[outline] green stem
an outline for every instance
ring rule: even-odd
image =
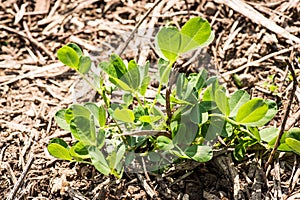
[[[137,92],[134,93],[137,100],[140,106],[143,106],[141,99],[139,97]]]
[[[157,93],[150,108],[150,111],[151,113],[154,107],[157,102],[157,100],[156,96],[161,93],[161,91],[163,84],[162,80],[164,80],[168,74],[168,70],[169,71],[171,70],[174,63],[175,62],[170,62],[166,69],[165,69],[163,74],[162,75],[161,80],[158,87]]]
[[[99,93],[99,96],[100,94],[103,99],[102,95],[102,91],[98,88],[94,86],[95,85],[91,83],[84,75],[85,74],[83,74],[77,70],[76,70],[79,75],[88,83],[91,88]]]
[[[77,70],[76,70],[79,75],[89,84],[91,88],[98,92],[102,99],[104,99],[102,92],[103,92],[103,91],[93,85],[84,75],[85,74],[83,74]],[[123,132],[117,121],[113,119],[116,125],[120,132],[121,133]],[[109,109],[109,105],[106,104],[108,104],[107,101],[104,101],[107,109],[108,107]]]

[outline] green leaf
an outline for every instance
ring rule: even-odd
[[[195,145],[193,145],[189,147],[184,151],[185,154],[194,160],[200,162],[206,162],[212,159],[213,155],[213,152],[211,147],[209,146]]]
[[[183,90],[184,92],[187,82],[187,81],[186,77],[184,73],[180,73],[178,76],[176,84],[176,94],[179,99],[183,99],[184,94]]]
[[[49,153],[53,156],[57,158],[70,161],[72,160],[72,156],[70,155],[69,150],[60,144],[56,143],[50,143],[47,148]]]
[[[95,145],[96,140],[95,127],[94,121],[94,117],[92,115],[89,119],[85,117],[81,116],[77,116],[73,118],[70,123],[71,132],[75,139],[76,139],[81,142],[85,145]]]
[[[118,55],[114,54],[113,53],[110,57],[110,62],[113,66],[115,69],[117,76],[118,79],[120,79],[128,72],[126,66],[123,61]]]
[[[117,72],[115,68],[112,63],[108,62],[102,62],[99,64],[99,68],[101,69],[111,77],[118,78]]]
[[[84,107],[88,109],[90,112],[90,114],[92,114],[96,120],[96,126],[100,126],[99,119],[100,115],[99,117],[99,108],[95,103],[91,102],[88,102],[84,104]],[[90,116],[86,115],[84,116],[87,118]]]
[[[171,139],[165,136],[158,136],[157,141],[157,145],[159,149],[167,151],[173,149],[174,147],[173,143]]]
[[[300,128],[296,127],[292,127],[294,128],[289,129],[287,133],[287,136],[285,137],[293,138],[300,141]]]
[[[260,127],[264,125],[270,121],[272,119],[273,119],[277,112],[277,104],[273,101],[269,100],[265,100],[265,102],[268,106],[268,110],[267,112],[263,118],[256,122],[251,123],[251,126],[255,126]]]
[[[66,109],[62,109],[62,110],[57,111],[54,117],[56,122],[58,125],[58,126],[67,131],[71,131],[70,130],[69,124],[68,124],[65,119],[65,115]]]
[[[79,65],[78,70],[80,73],[85,74],[88,72],[91,66],[92,62],[90,57],[86,56],[81,56],[79,61]]]
[[[132,104],[133,100],[133,98],[132,94],[128,93],[125,93],[122,97],[122,99],[127,107]]]
[[[66,45],[62,47],[57,51],[57,56],[60,61],[67,66],[68,66],[74,69],[78,70],[79,61],[79,57],[76,51],[72,48]]]
[[[50,144],[53,143],[59,144],[67,149],[69,148],[68,144],[62,139],[58,138],[55,138],[51,140],[50,143]]]
[[[161,81],[164,85],[165,84],[167,83],[169,79],[169,75],[170,73],[172,68],[171,67],[167,67],[169,66],[169,62],[165,60],[160,58],[158,61],[158,67],[160,79],[160,83]]]
[[[148,76],[147,76],[145,77],[144,77],[142,82],[141,85],[140,90],[140,94],[143,96],[145,96],[146,91],[149,84],[151,80],[152,79]]]
[[[76,104],[74,104],[70,106],[65,112],[65,119],[68,124],[70,124],[70,122],[74,117],[78,116],[82,116],[86,118],[89,118],[91,113],[90,112],[88,109],[83,106]]]
[[[76,157],[74,158],[86,159],[90,158],[90,156],[86,147],[83,143],[79,142],[76,143],[76,144],[71,147],[69,151],[71,156]]]
[[[101,129],[100,129],[97,135],[96,144],[97,148],[100,149],[104,146],[106,137],[106,133],[105,130]]]
[[[134,115],[133,111],[128,109],[120,109],[118,108],[114,111],[113,116],[116,120],[117,120],[129,123],[133,123],[135,118]]]
[[[250,100],[250,96],[246,91],[242,90],[238,90],[230,97],[229,101],[230,113],[229,117],[235,117],[240,107],[248,101]]]
[[[279,132],[278,128],[272,127],[268,127],[270,128],[266,128],[259,131],[261,140],[268,143],[272,140],[277,137]]]
[[[128,64],[128,74],[130,78],[131,82],[129,85],[135,90],[137,90],[139,88],[140,82],[141,81],[140,78],[140,74],[139,67],[134,60],[131,60]]]
[[[259,98],[255,98],[247,102],[241,106],[237,113],[236,120],[238,123],[250,126],[253,126],[253,124],[263,118],[266,114],[268,110],[268,106],[264,101],[264,100]]]
[[[121,162],[124,156],[126,148],[125,149],[125,145],[121,145],[120,148],[119,146],[116,154],[115,162],[113,167],[114,169],[117,168],[117,167]]]
[[[160,56],[164,58],[167,60],[171,63],[174,63],[178,57],[181,39],[181,35],[177,28],[175,27],[165,27],[161,29],[156,36],[156,46],[159,53],[163,55]]]
[[[300,141],[297,140],[293,138],[286,138],[285,141],[288,146],[296,153],[299,155],[300,155]]]
[[[127,83],[122,80],[124,79],[113,78],[115,77],[110,77],[109,80],[114,84],[121,89],[132,93],[135,92],[132,90],[134,89],[130,87]]]
[[[103,105],[102,104],[99,108],[99,120],[98,118],[100,126],[100,127],[104,127],[106,123],[106,111]]]
[[[109,175],[110,171],[111,171],[105,158],[102,152],[98,150],[95,146],[90,146],[89,148],[88,146],[89,155],[90,153],[92,163],[96,169],[100,172],[105,175]]]
[[[77,44],[73,43],[69,43],[66,45],[72,48],[72,49],[76,51],[76,52],[79,57],[83,55],[83,53],[81,49]]]
[[[211,30],[210,24],[205,20],[200,17],[196,17],[189,20],[188,20],[182,28],[181,33],[181,38],[180,53],[184,53],[197,48],[205,46],[212,42],[213,38],[214,40],[214,35],[212,31]]]
[[[219,109],[224,115],[228,116],[230,112],[230,109],[228,99],[225,93],[225,92],[220,89],[218,89],[215,94],[215,101]]]

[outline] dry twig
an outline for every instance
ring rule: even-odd
[[[285,126],[288,118],[293,100],[295,95],[296,89],[298,84],[293,65],[287,60],[286,62],[288,66],[290,71],[293,78],[293,85],[292,89],[290,93],[290,97],[286,108],[285,111],[280,129],[280,131],[277,138],[273,149],[265,165],[265,169],[267,169],[270,164],[271,163],[279,145],[280,145],[280,141],[282,137],[285,130]]]

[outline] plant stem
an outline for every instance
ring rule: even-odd
[[[175,62],[171,62],[164,71],[164,72],[161,78],[158,88],[156,96],[161,93],[162,85],[163,87],[163,81],[161,80],[164,80],[168,74],[168,73],[166,72],[171,71],[172,67],[174,63]],[[152,104],[150,108],[150,111],[151,113],[157,101],[157,98],[155,97]]]
[[[91,88],[99,93],[99,96],[100,94],[103,99],[102,95],[102,91],[98,88],[94,86],[95,85],[91,83],[84,75],[85,74],[83,74],[77,70],[76,70],[79,75],[88,83]]]
[[[137,100],[141,107],[142,106],[143,106],[141,99],[139,97],[137,92],[134,93]]]

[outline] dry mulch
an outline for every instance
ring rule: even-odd
[[[59,129],[53,120],[53,116],[56,111],[69,105],[75,100],[84,101],[86,93],[76,96],[81,91],[80,86],[81,81],[74,72],[57,61],[55,54],[58,48],[69,42],[76,42],[93,57],[95,63],[105,59],[113,52],[121,52],[124,59],[135,59],[142,63],[148,60],[155,63],[157,56],[151,43],[146,45],[137,38],[148,34],[152,37],[158,28],[169,22],[180,27],[190,16],[202,16],[211,23],[216,35],[214,42],[206,48],[196,53],[198,59],[190,65],[185,65],[186,61],[192,61],[189,57],[182,59],[182,67],[189,71],[197,71],[199,66],[207,68],[220,76],[220,81],[232,92],[238,89],[232,78],[232,74],[238,74],[242,80],[241,88],[251,91],[252,95],[275,100],[279,106],[278,116],[270,123],[280,126],[292,85],[287,81],[288,73],[285,59],[294,60],[300,51],[300,4],[298,0],[285,0],[247,1],[247,5],[256,10],[256,15],[251,8],[245,9],[237,0],[169,1],[161,1],[143,21],[139,31],[123,53],[122,48],[131,31],[153,5],[153,1],[79,0],[59,0],[55,1],[45,0],[26,1],[18,0],[2,0],[0,4],[0,195],[2,200],[14,192],[14,199],[295,199],[300,198],[300,186],[298,178],[300,169],[299,156],[292,154],[280,154],[265,172],[263,168],[269,153],[258,149],[250,151],[243,162],[234,162],[230,151],[215,156],[213,160],[204,164],[187,161],[178,165],[173,165],[161,175],[152,173],[144,174],[125,173],[124,177],[119,180],[113,177],[105,177],[97,172],[94,167],[57,160],[50,156],[46,149],[49,140],[58,136],[72,143],[70,134]],[[299,108],[300,96],[298,87],[287,127],[299,127]],[[279,87],[273,92],[269,91],[272,84]],[[278,33],[276,24],[287,32]],[[300,66],[295,66],[297,74]],[[274,79],[267,77],[274,74]]]

